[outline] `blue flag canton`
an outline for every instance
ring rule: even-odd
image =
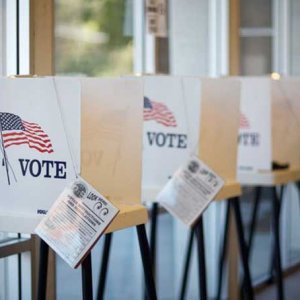
[[[144,98],[144,109],[152,109],[153,108],[151,102],[149,98],[145,97]]]
[[[15,130],[20,130],[24,131],[25,130],[21,119],[20,117],[14,114],[8,113],[0,113],[0,121],[2,129],[2,131]]]

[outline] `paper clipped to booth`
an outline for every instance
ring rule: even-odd
[[[118,214],[119,209],[114,206],[85,181],[81,178],[78,178],[65,188],[46,215],[37,227],[35,231],[49,246],[69,264],[72,268],[76,268],[86,256],[108,226]]]
[[[182,167],[178,169],[174,175],[159,194],[157,200],[167,211],[179,219],[188,226],[192,226],[197,220],[224,185],[224,180],[203,162],[196,157],[191,157]]]

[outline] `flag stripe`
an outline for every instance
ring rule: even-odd
[[[45,138],[40,138],[40,136],[38,136],[31,134],[21,131],[23,132],[17,132],[3,133],[3,138],[5,138],[17,136],[23,136],[25,135],[30,137],[31,138],[47,143],[47,142],[51,142],[48,136],[44,134]]]
[[[43,130],[38,130],[34,131],[36,130],[31,130],[27,128],[25,128],[25,131],[35,134],[40,136],[44,136],[44,137],[48,135],[45,135]]]
[[[4,146],[6,147],[4,148],[7,148],[14,145],[28,144],[29,147],[37,150],[40,152],[45,153],[45,152],[49,153],[53,153],[54,152],[53,149],[50,149],[50,150],[37,147],[37,146],[29,144],[28,142],[14,142],[16,143],[12,143]]]
[[[25,136],[26,137],[14,138],[5,139],[4,144],[9,143],[13,141],[19,141],[23,140],[25,144],[26,142],[27,144],[27,140],[29,143],[33,143],[45,148],[51,148],[52,146],[52,144],[50,143],[44,144],[46,143],[41,143],[37,141],[31,139]]]
[[[146,121],[155,119],[157,122],[162,123],[167,126],[177,126],[176,120],[175,119],[173,120],[166,120],[165,118],[157,117],[157,115],[154,119],[152,116],[147,116],[147,117],[143,119]]]
[[[22,120],[23,125],[26,126],[27,125],[28,126],[37,127],[41,128],[39,124],[38,126],[38,124],[29,122]]]
[[[250,124],[248,118],[242,113],[241,112],[240,119],[240,128],[245,129],[246,129],[250,128]]]
[[[29,137],[40,141],[45,143],[50,142],[50,140],[48,136],[46,135],[45,137],[41,137],[37,135],[32,134],[25,131],[24,134]]]

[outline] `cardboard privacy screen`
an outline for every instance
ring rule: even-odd
[[[2,193],[0,204],[0,231],[31,233],[39,221],[67,184],[75,178],[75,174],[78,173],[105,196],[113,201],[125,201],[129,203],[140,203],[142,146],[142,120],[143,90],[141,81],[126,79],[75,79],[59,77],[55,78],[7,79],[0,79],[1,162],[0,167],[0,186]]]
[[[288,163],[291,168],[300,167],[300,154],[298,150],[300,147],[300,122],[300,117],[299,94],[297,84],[299,87],[299,80],[295,79],[272,80],[271,78],[263,77],[251,77],[249,78],[240,78],[242,91],[241,98],[241,111],[239,137],[239,142],[238,165],[239,171],[258,171],[262,170],[269,171],[272,169],[272,162],[283,164]]]
[[[141,203],[141,174],[142,152],[143,102],[143,88],[142,81],[123,78],[117,79],[95,79],[90,78],[81,80],[82,93],[81,120],[81,176],[102,193],[108,200],[117,201],[123,201],[135,203]]]
[[[151,76],[144,76],[144,118],[143,181],[143,201],[154,201],[156,196],[180,165],[186,161],[191,154],[197,155],[216,172],[226,180],[234,180],[236,176],[237,139],[239,116],[239,82],[235,80],[223,79],[210,79],[191,77]]]
[[[0,203],[0,231],[32,232],[35,225],[45,213],[67,183],[75,178],[75,171],[67,139],[59,106],[57,89],[53,78],[17,79],[1,78],[0,83],[0,98],[1,152],[0,177],[0,189],[2,193]],[[71,96],[75,102],[80,100],[80,86],[70,83],[71,94],[65,97]]]

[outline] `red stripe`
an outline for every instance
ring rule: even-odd
[[[158,114],[144,114],[144,120],[146,121],[150,120],[154,120],[158,122],[159,123],[163,124],[167,126],[172,126],[176,127],[177,125],[175,118],[172,116],[162,116]]]
[[[40,132],[44,133],[44,132],[41,127],[34,127],[24,126],[25,131],[26,130],[29,130],[35,132]]]
[[[33,126],[40,127],[40,125],[36,123],[33,123],[22,120],[22,122],[24,125],[24,126],[28,125],[26,126]]]
[[[23,130],[22,132],[16,132],[4,133],[2,134],[3,138],[13,136],[24,136]]]
[[[47,136],[43,130],[31,130],[27,128],[25,128],[25,132],[26,131],[42,136],[43,135]],[[43,133],[41,135],[38,133]]]
[[[26,144],[31,148],[35,149],[40,152],[45,153],[45,152],[49,153],[53,153],[54,152],[53,149],[47,150],[48,149],[43,149],[36,146],[31,145],[27,142],[18,142],[20,143],[15,142],[5,146],[5,148],[7,148],[13,145],[17,145]]]
[[[12,141],[18,141],[23,140],[27,142],[28,139],[24,136],[25,137],[17,138],[11,138],[3,139],[3,142],[5,146],[5,143],[8,143]]]
[[[175,120],[174,116],[171,114],[166,114],[164,115],[160,113],[154,113],[150,114],[145,114],[148,115],[155,117],[162,117],[166,119],[168,118],[169,119],[173,119]]]
[[[26,137],[20,138],[10,138],[3,140],[4,144],[6,146],[5,144],[8,143],[12,142],[13,141],[19,141],[24,140],[26,142],[36,144],[42,147],[47,148],[52,148],[52,144],[51,143],[49,144],[41,143],[37,141],[32,140],[29,138],[25,136]]]
[[[13,141],[18,142],[19,140],[19,142],[23,140],[24,142],[22,143],[29,143],[27,144],[33,143],[45,148],[52,148],[52,145],[50,140],[42,141],[44,140],[34,137],[29,136],[31,135],[25,134],[23,133],[25,132],[15,133],[16,132],[12,133],[3,135],[3,140],[5,147],[8,147],[7,144],[13,142]]]
[[[30,134],[28,132],[20,131],[22,132],[17,132],[3,133],[3,137],[6,138],[6,137],[23,136],[28,136],[34,139],[36,139],[42,141],[46,143],[47,142],[51,142],[48,136],[47,135],[43,136],[39,136]],[[48,139],[43,139],[44,137]]]
[[[7,148],[13,145],[19,145],[24,144],[28,144],[28,142],[26,141],[22,141],[24,142],[15,142],[8,145],[5,145],[5,148]]]
[[[48,135],[43,132],[45,131],[35,131],[31,130],[25,129],[25,132],[27,132],[39,137],[44,138],[45,138],[49,139]],[[22,133],[24,132],[20,130],[19,132],[15,131],[14,131],[7,133],[3,133],[3,135],[4,137],[10,135],[24,134]],[[37,134],[37,132],[39,133],[40,132],[44,134]]]
[[[47,142],[51,142],[48,136],[47,135],[44,139],[44,137],[39,137],[41,136],[31,134],[25,131],[24,134],[25,135],[31,138],[41,141],[46,143]]]
[[[26,132],[23,132],[23,131],[19,133],[15,132],[3,134],[3,138],[19,137],[23,137],[24,136],[28,138],[28,137],[42,142],[44,143],[48,143],[51,142],[49,138],[47,139],[40,138],[39,136],[32,135]]]
[[[176,121],[172,120],[174,121],[167,121],[163,119],[155,118],[148,118],[143,120],[147,121],[151,121],[152,120],[164,125],[170,127],[176,127],[177,125]]]
[[[241,112],[240,119],[240,128],[242,128],[246,129],[250,127],[250,124],[246,116],[242,113]]]

